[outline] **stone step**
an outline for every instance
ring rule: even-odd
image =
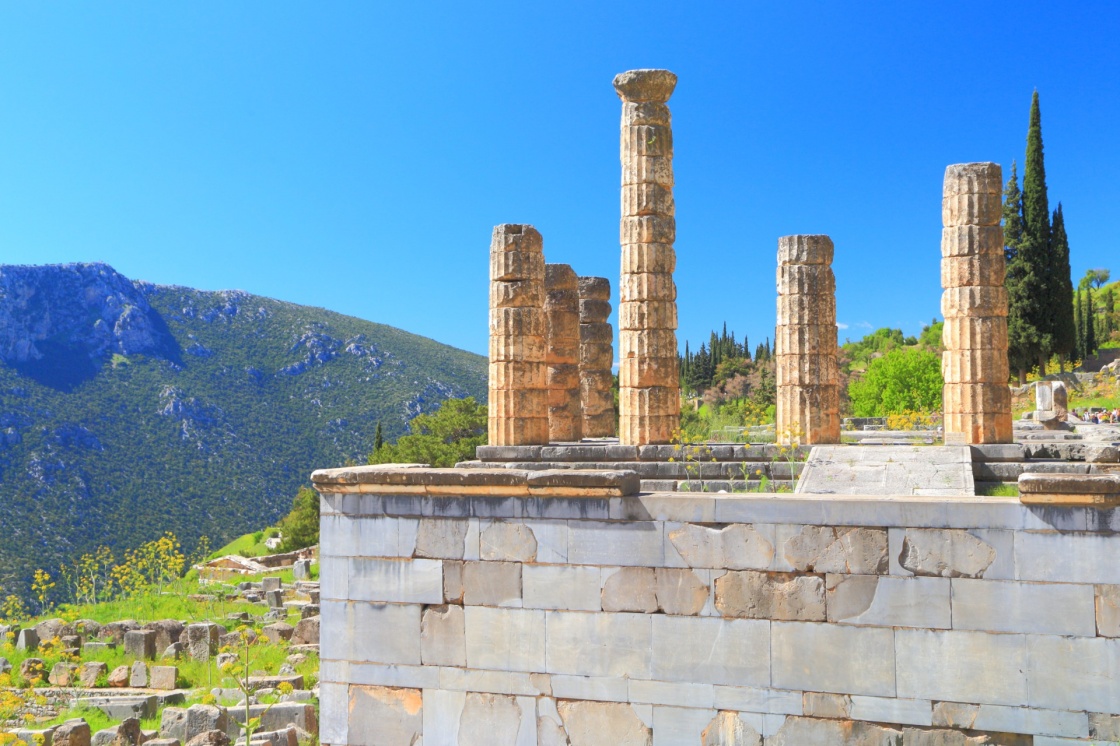
[[[568,469],[573,470],[628,470],[636,472],[642,479],[681,480],[693,478],[708,479],[728,479],[741,478],[745,475],[756,475],[759,471],[772,479],[790,479],[800,475],[804,462],[768,461],[703,461],[694,459],[669,462],[510,462],[503,465],[508,468],[522,470]],[[492,464],[474,461],[456,464],[462,468],[493,468]]]
[[[751,481],[735,480],[707,480],[690,482],[686,480],[658,480],[642,480],[641,489],[642,493],[655,492],[682,492],[737,493],[760,492],[761,481],[755,480]],[[765,493],[771,493],[781,489],[792,491],[796,485],[796,481],[775,479],[768,482]]]

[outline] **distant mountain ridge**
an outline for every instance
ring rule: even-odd
[[[237,291],[212,292],[132,281],[103,263],[40,266],[0,266],[0,538],[0,591],[23,586],[36,566],[53,570],[63,561],[102,544],[127,549],[170,529],[190,548],[204,534],[216,545],[282,516],[313,468],[365,460],[379,420],[388,440],[404,432],[408,419],[452,396],[486,397],[486,358],[387,326]]]

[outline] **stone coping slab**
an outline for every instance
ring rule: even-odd
[[[1102,508],[1111,508],[1120,505],[1120,475],[1112,474],[1061,474],[1025,473],[1018,478],[1021,503],[1032,505],[1088,506]]]
[[[344,516],[385,516],[415,519],[424,517],[455,518],[602,521],[666,521],[713,524],[743,523],[900,528],[942,528],[1047,531],[1120,531],[1120,507],[1112,510],[1072,505],[1023,505],[1018,497],[846,495],[838,496],[805,494],[657,492],[618,497],[466,496],[462,497],[344,493],[334,488],[320,488],[323,497],[322,514]]]
[[[906,494],[928,496],[966,496],[975,494],[972,466],[972,454],[968,446],[883,446],[872,448],[854,448],[849,446],[824,445],[813,447],[797,487],[798,494],[873,495],[889,495]]]
[[[476,458],[483,462],[613,462],[640,461],[645,462],[698,459],[735,462],[768,460],[804,460],[808,453],[809,448],[793,449],[772,444],[752,444],[709,443],[690,445],[659,445],[631,446],[608,442],[556,444],[545,446],[477,446]]]
[[[636,472],[621,470],[522,470],[503,468],[435,468],[411,465],[371,465],[318,470],[311,474],[313,484],[319,492],[378,494],[401,496],[411,495],[449,497],[483,496],[506,497],[528,496],[555,497],[617,497],[636,494],[640,488],[640,478]]]

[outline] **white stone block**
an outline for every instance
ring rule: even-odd
[[[629,702],[711,709],[714,705],[714,691],[712,685],[680,682],[672,683],[631,679],[629,683]]]
[[[653,746],[678,746],[682,744],[700,744],[702,732],[715,717],[717,712],[713,709],[708,710],[679,707],[653,706]]]
[[[627,700],[628,694],[628,682],[625,678],[613,677],[596,677],[557,675],[552,675],[551,680],[554,697],[564,699],[623,702]]]
[[[524,522],[533,532],[537,541],[537,547],[536,562],[544,564],[562,564],[568,562],[568,538],[569,534],[567,522],[562,520],[528,520]]]
[[[343,515],[334,514],[320,516],[320,558],[335,557],[349,557],[357,555],[361,544],[360,535],[360,521]],[[395,526],[394,524],[391,542],[384,542],[395,552],[397,543]],[[396,520],[384,518],[383,521]]]
[[[351,601],[384,601],[398,603],[440,604],[443,600],[443,569],[441,561],[422,559],[411,560],[354,558],[350,560],[348,587]]]
[[[1039,735],[1077,737],[1089,737],[1088,715],[1084,712],[1078,712],[992,705],[980,705],[972,727],[978,730]]]
[[[333,600],[344,601],[348,599],[349,587],[348,583],[349,575],[349,559],[344,557],[336,557],[322,556],[320,560],[320,592],[322,601]]]
[[[950,597],[950,580],[946,578],[861,575],[828,575],[827,580],[827,611],[829,621],[846,624],[893,627],[951,628]]]
[[[320,726],[319,737],[322,744],[347,744],[348,722],[349,688],[348,684],[320,682],[319,687],[320,713]]]
[[[998,581],[957,578],[952,580],[952,628],[983,631],[1070,635],[1091,637],[1096,635],[1096,619],[1094,589],[1092,585]]]
[[[421,630],[421,638],[422,660],[426,666],[466,666],[465,643],[465,623],[463,607],[455,605],[432,605],[425,608],[422,615]]]
[[[552,565],[524,565],[522,569],[522,601],[525,608],[560,610],[600,611],[600,569],[592,566]]]
[[[465,607],[465,618],[467,653],[467,666],[473,668],[512,671],[542,672],[547,670],[545,666],[545,612],[538,610],[479,607]]]
[[[425,746],[459,746],[458,735],[458,728],[465,702],[466,694],[461,691],[448,691],[437,689],[424,689],[423,694],[423,737]]]
[[[480,559],[480,522],[478,518],[470,518],[468,521],[468,527],[464,543],[464,560],[471,561],[476,561]]]
[[[621,523],[573,520],[568,522],[569,530],[568,559],[573,564],[660,567],[664,562],[663,532],[662,523],[653,522],[641,522]]]
[[[433,688],[439,686],[439,669],[431,666],[414,666],[385,664],[355,663],[349,667],[349,683],[363,685],[376,685],[401,688]]]
[[[971,703],[1019,705],[1027,701],[1027,638],[1022,635],[959,631],[929,631],[900,629],[895,632],[895,646],[898,665],[897,697]]]
[[[803,714],[803,699],[802,692],[753,687],[721,686],[714,686],[715,696],[714,706],[720,710],[735,710],[743,712],[797,715]]]
[[[421,606],[362,602],[349,602],[339,609],[340,623],[332,626],[332,633],[322,636],[320,648],[323,657],[348,661],[352,664],[366,662],[420,665],[420,624]]]
[[[350,681],[349,674],[349,661],[344,661],[320,659],[319,680],[322,682],[347,683]]]
[[[1120,584],[1120,562],[1114,561],[1120,554],[1120,535],[1081,533],[1043,533],[1023,532],[1016,535],[1015,546],[1016,578],[1020,580],[1050,582]]]
[[[907,725],[930,726],[932,722],[932,702],[928,700],[903,699],[890,697],[873,697],[858,695],[851,695],[850,717],[854,720]]]
[[[889,696],[895,696],[895,656],[893,638],[895,632],[890,629],[793,622],[773,622],[771,635],[772,685],[781,689]]]
[[[770,622],[765,620],[725,619],[656,615],[652,618],[653,636],[653,666],[652,679],[717,684],[767,686],[770,682]]]
[[[549,673],[595,676],[624,676],[634,678],[650,678],[651,638],[651,617],[641,614],[570,612],[549,611],[547,615],[547,669]]]
[[[1028,651],[1029,704],[1033,707],[1048,709],[1060,709],[1120,714],[1120,644],[1120,640],[1105,638],[1078,638],[1047,636],[1029,636],[1025,638]]]

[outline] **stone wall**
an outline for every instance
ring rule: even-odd
[[[466,478],[461,470],[401,470],[391,478],[356,469],[316,473],[322,497],[321,542],[322,617],[321,738],[322,744],[570,744],[574,746],[648,744],[1067,744],[1120,739],[1120,511],[1030,509],[1009,498],[877,498],[770,495],[653,494],[573,497],[583,476],[509,470]],[[438,489],[424,473],[438,472]]]

